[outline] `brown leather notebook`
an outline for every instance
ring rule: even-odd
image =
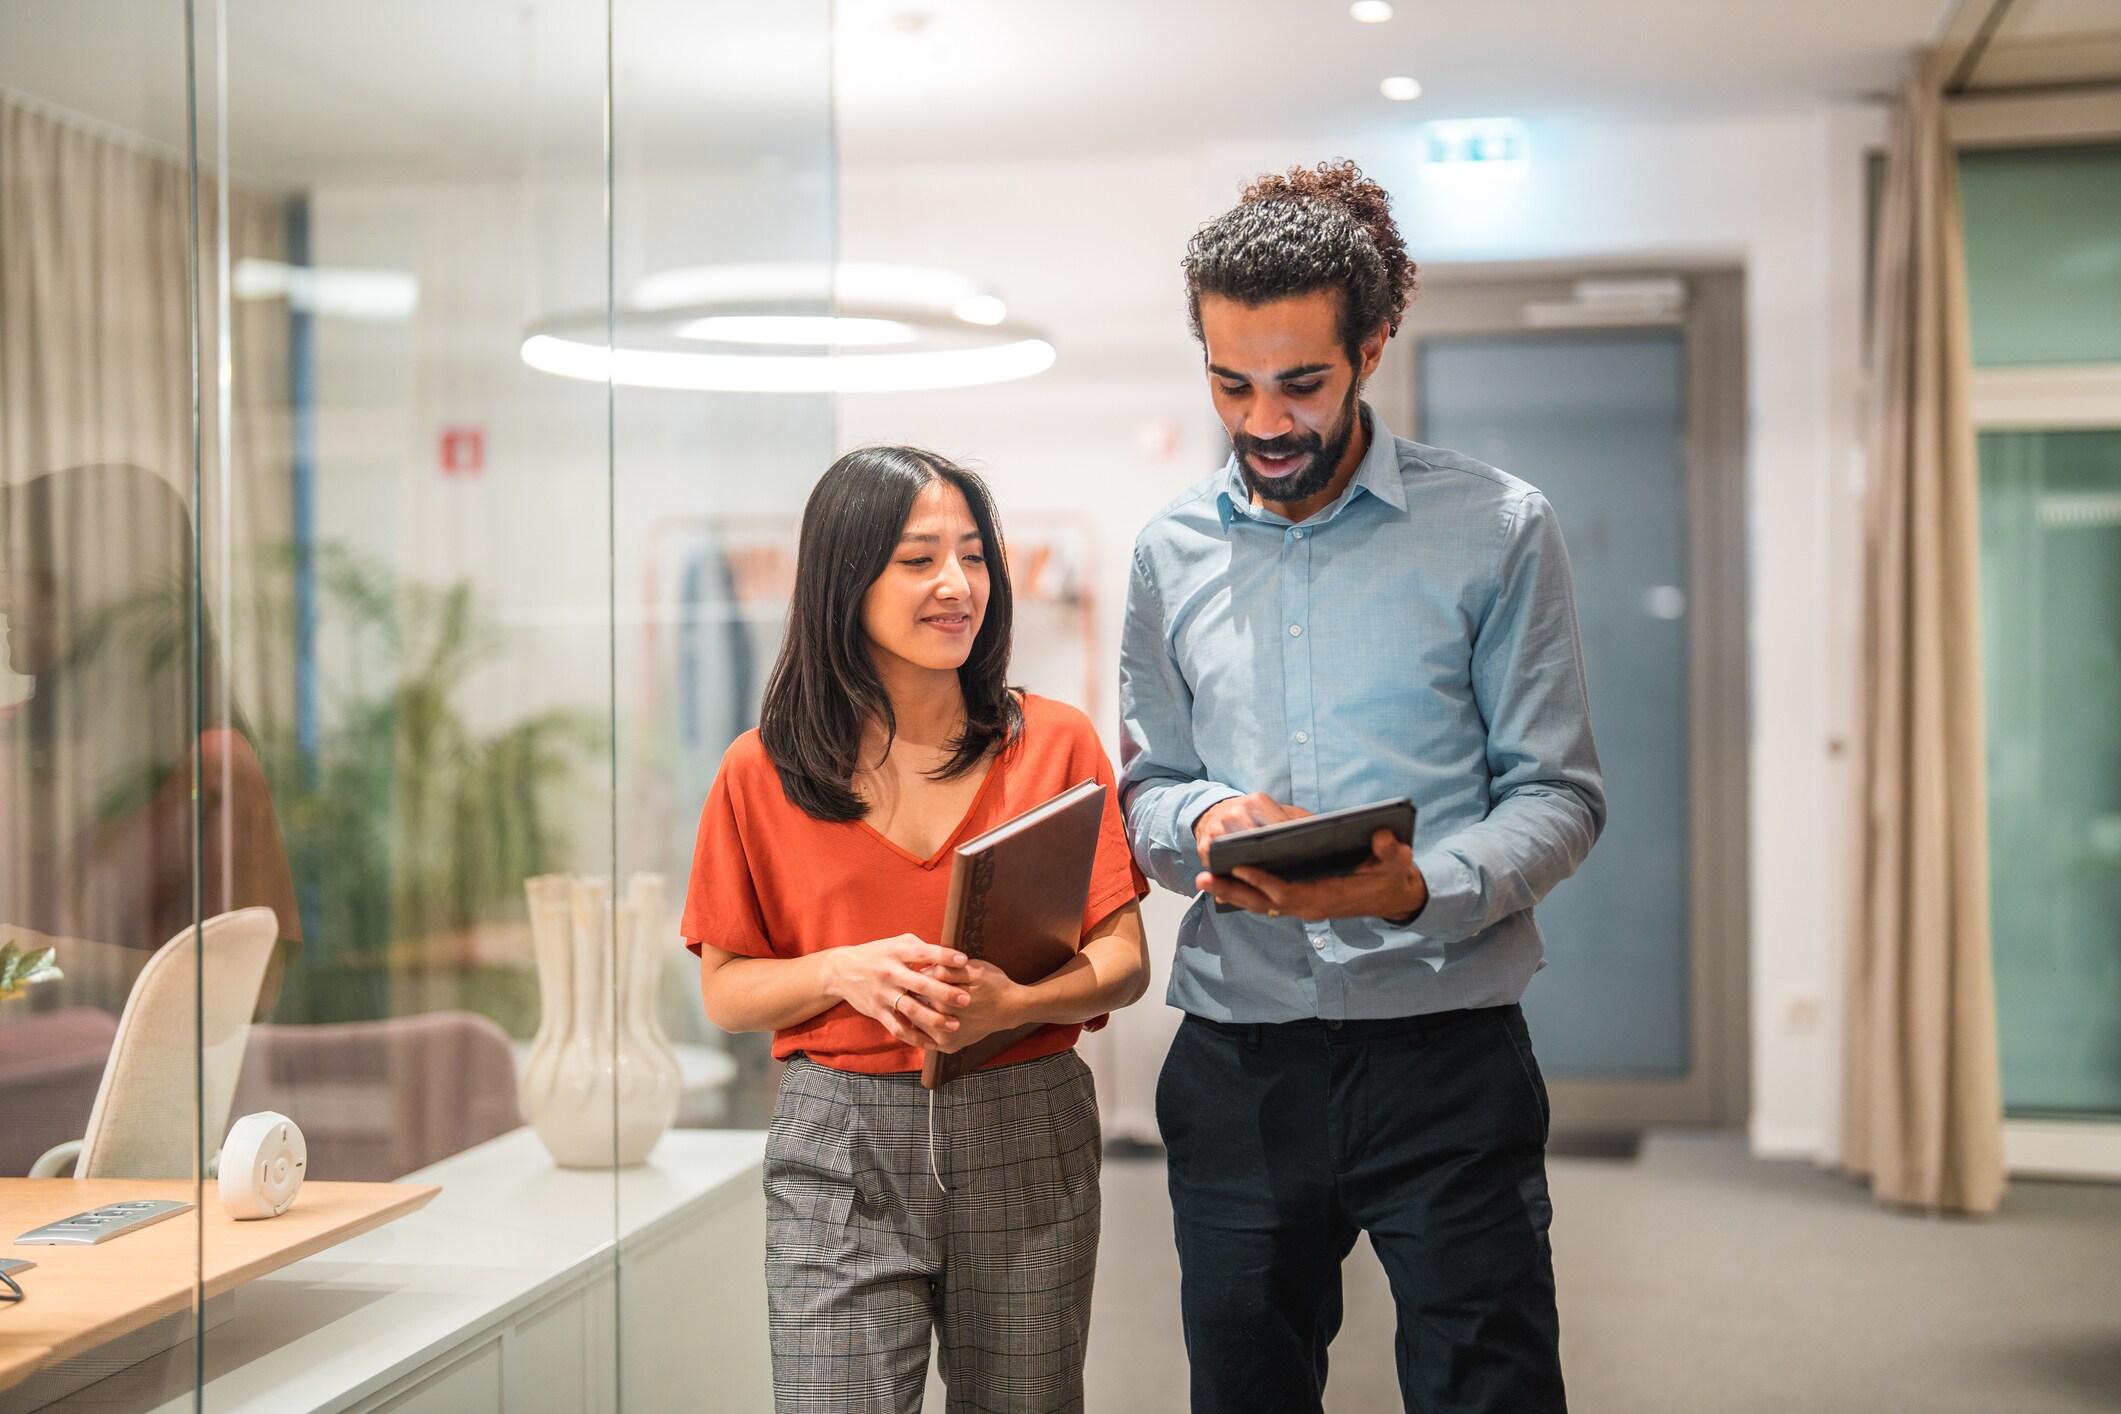
[[[956,848],[942,938],[945,945],[999,967],[1018,983],[1040,982],[1078,952],[1107,786],[1088,780]],[[984,1063],[1036,1030],[1036,1024],[993,1034],[954,1054],[927,1050],[921,1080],[931,1090]]]

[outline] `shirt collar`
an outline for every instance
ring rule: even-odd
[[[1306,524],[1329,522],[1363,493],[1375,496],[1400,512],[1407,508],[1395,437],[1366,402],[1360,408],[1371,440],[1365,456],[1342,495]],[[1279,513],[1251,506],[1249,488],[1245,485],[1234,450],[1223,469],[1223,481],[1216,500],[1222,529],[1226,535],[1234,518],[1240,515],[1272,524],[1287,524]]]

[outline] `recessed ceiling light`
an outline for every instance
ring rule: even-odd
[[[1385,98],[1396,101],[1409,101],[1419,98],[1423,88],[1417,79],[1406,76],[1393,76],[1383,79],[1380,85],[1380,91]]]
[[[1392,5],[1383,0],[1354,0],[1350,7],[1351,17],[1359,22],[1372,24],[1383,23],[1393,18],[1394,11]]]

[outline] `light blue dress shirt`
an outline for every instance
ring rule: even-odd
[[[1214,802],[1254,790],[1315,812],[1405,795],[1418,806],[1415,853],[1431,897],[1407,926],[1366,918],[1314,922],[1214,910],[1210,896],[1196,897],[1181,926],[1167,1000],[1187,1012],[1225,1022],[1384,1018],[1515,1002],[1543,959],[1533,906],[1584,861],[1607,812],[1590,725],[1570,572],[1559,524],[1546,499],[1524,482],[1458,454],[1396,439],[1365,406],[1372,443],[1347,490],[1326,509],[1299,524],[1251,503],[1234,459],[1153,517],[1134,547],[1122,649],[1122,801],[1133,847],[1146,873],[1166,887],[1191,896],[1200,864],[1191,829]]]

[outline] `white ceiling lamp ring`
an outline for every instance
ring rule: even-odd
[[[824,306],[832,303],[914,305],[947,314],[964,299],[990,295],[976,280],[959,272],[933,267],[864,262],[795,261],[791,262],[739,262],[671,268],[650,273],[635,282],[629,304],[643,310],[738,301],[800,302]]]
[[[659,310],[698,304],[761,302],[820,311],[857,305],[911,306],[981,325],[998,325],[1008,317],[1005,303],[970,277],[953,270],[872,262],[751,262],[674,268],[651,273],[635,283],[630,304],[638,310]]]
[[[788,296],[759,298],[755,286],[742,298],[621,310],[616,318],[617,350],[610,349],[603,310],[545,320],[529,329],[520,354],[528,366],[559,376],[638,387],[704,391],[774,392],[887,392],[977,386],[1033,376],[1052,366],[1056,352],[1035,329],[1006,321],[985,323],[914,303],[840,304],[831,312],[790,313]]]

